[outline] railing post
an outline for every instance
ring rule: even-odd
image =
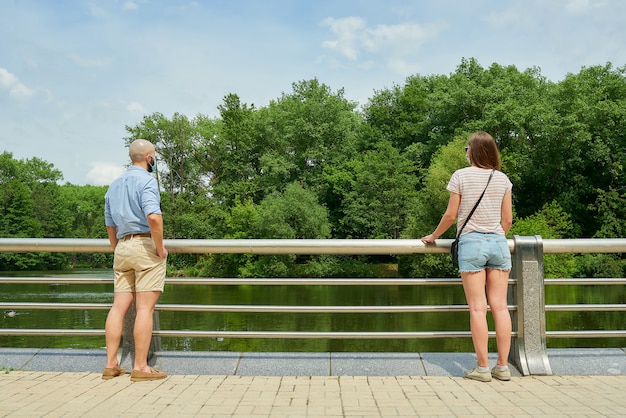
[[[134,336],[133,334],[136,312],[135,302],[134,301],[126,314],[124,319],[122,341],[120,349],[119,358],[120,365],[130,371],[134,366],[134,357],[135,353]],[[148,360],[149,364],[154,354],[154,353],[161,350],[161,338],[153,336],[151,340],[148,356]],[[160,330],[159,312],[155,310],[153,317],[153,330]]]
[[[513,339],[509,361],[515,365],[523,375],[552,375],[552,373],[547,354],[546,337],[543,249],[543,243],[540,236],[525,237],[514,235],[515,248],[512,257],[512,275],[517,281],[513,291],[509,293],[509,303],[516,304],[518,309],[513,313],[513,329],[517,328],[518,337]]]

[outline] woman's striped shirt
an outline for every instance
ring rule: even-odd
[[[474,231],[486,233],[493,233],[505,235],[501,225],[501,209],[504,196],[512,191],[512,183],[504,173],[496,170],[479,205],[462,232],[464,234]],[[457,234],[487,184],[491,170],[472,166],[455,171],[452,176],[447,186],[447,190],[461,195],[461,201],[457,216]]]

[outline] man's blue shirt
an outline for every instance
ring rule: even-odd
[[[105,196],[105,225],[117,227],[117,239],[132,233],[150,233],[147,216],[151,214],[161,214],[160,203],[160,195],[157,182],[145,169],[135,166],[130,166],[127,171],[114,181],[110,186]]]

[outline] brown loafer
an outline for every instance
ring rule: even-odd
[[[166,373],[159,371],[153,368],[152,367],[150,372],[145,372],[138,370],[132,369],[130,380],[134,382],[143,381],[147,381],[163,379],[167,377]]]
[[[108,380],[118,376],[123,375],[126,373],[125,369],[119,367],[117,368],[104,368],[102,375],[102,379],[104,380]]]

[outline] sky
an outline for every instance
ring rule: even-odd
[[[10,152],[15,159],[41,158],[63,173],[63,183],[106,185],[122,173],[129,160],[124,138],[128,136],[125,126],[138,126],[144,116],[159,112],[169,119],[177,112],[191,119],[199,114],[219,118],[218,108],[227,94],[237,94],[243,103],[260,108],[293,91],[292,84],[316,78],[335,92],[343,88],[345,98],[363,105],[379,90],[404,85],[408,76],[451,75],[463,60],[473,58],[485,69],[494,63],[519,69],[539,68],[541,75],[555,83],[585,67],[612,63],[615,68],[626,66],[626,24],[626,1],[618,0],[140,0],[0,0],[0,152]]]

